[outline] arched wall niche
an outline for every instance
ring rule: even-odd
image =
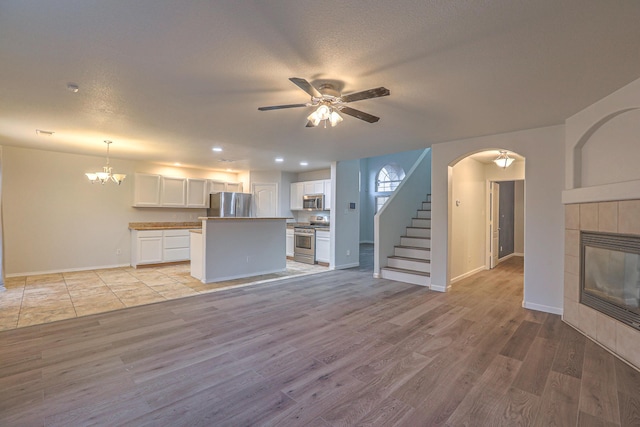
[[[640,107],[632,107],[619,110],[609,114],[594,123],[578,140],[573,149],[573,185],[576,189],[636,180],[640,180],[640,170],[637,166],[637,160],[640,156],[640,144],[638,144],[638,135],[640,135]]]

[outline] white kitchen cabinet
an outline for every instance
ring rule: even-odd
[[[315,181],[309,181],[303,182],[304,187],[303,188],[303,195],[308,195],[323,194],[324,192],[324,181],[322,180],[317,180]]]
[[[190,256],[189,250],[190,246],[190,241],[189,230],[185,229],[181,229],[177,230],[163,230],[163,262],[169,262],[189,260]]]
[[[240,182],[237,183],[229,182],[227,183],[226,184],[226,191],[229,192],[242,192],[243,190],[243,184]]]
[[[161,181],[161,205],[165,207],[186,207],[186,190],[187,178],[175,178],[162,176]]]
[[[332,196],[332,184],[330,179],[328,179],[323,181],[324,193],[324,210],[330,210],[331,208]]]
[[[286,231],[286,256],[289,257],[293,258],[294,256],[294,229],[292,228],[287,228]]]
[[[225,192],[226,190],[226,183],[221,181],[209,180],[208,181],[208,193],[210,194],[220,192]]]
[[[135,267],[144,264],[155,264],[180,261],[188,261],[190,258],[190,238],[188,229],[172,229],[168,230],[132,230],[131,241],[131,265]]]
[[[316,230],[316,241],[315,256],[317,262],[330,263],[330,232],[328,231]]]
[[[163,230],[133,230],[131,239],[132,247],[131,253],[132,257],[131,265],[134,266],[141,264],[150,264],[162,262],[163,250]]]
[[[208,184],[206,179],[188,178],[187,181],[187,207],[192,208],[206,208],[208,204]]]
[[[300,182],[296,183],[291,183],[290,188],[290,210],[302,210],[303,208],[304,182]]]
[[[156,174],[148,174],[136,173],[134,176],[134,206],[139,207],[155,207],[160,206],[161,186],[161,176]]]

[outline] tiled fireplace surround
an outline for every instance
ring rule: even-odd
[[[627,200],[621,201],[590,203],[565,204],[565,253],[564,304],[563,317],[564,321],[571,325],[627,362],[640,369],[640,332],[591,308],[579,303],[580,285],[580,230],[627,234],[640,235],[640,200]]]

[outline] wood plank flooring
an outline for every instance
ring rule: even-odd
[[[82,426],[86,425],[185,426],[397,426],[553,426],[640,426],[640,374],[562,322],[558,316],[522,309],[522,261],[516,258],[489,272],[482,272],[454,285],[452,292],[438,293],[412,285],[372,278],[370,271],[344,270],[168,301],[62,321],[0,332],[0,426]]]

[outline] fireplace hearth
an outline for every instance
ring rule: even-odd
[[[580,303],[590,307],[640,331],[640,236],[597,232],[581,231],[580,236]]]

